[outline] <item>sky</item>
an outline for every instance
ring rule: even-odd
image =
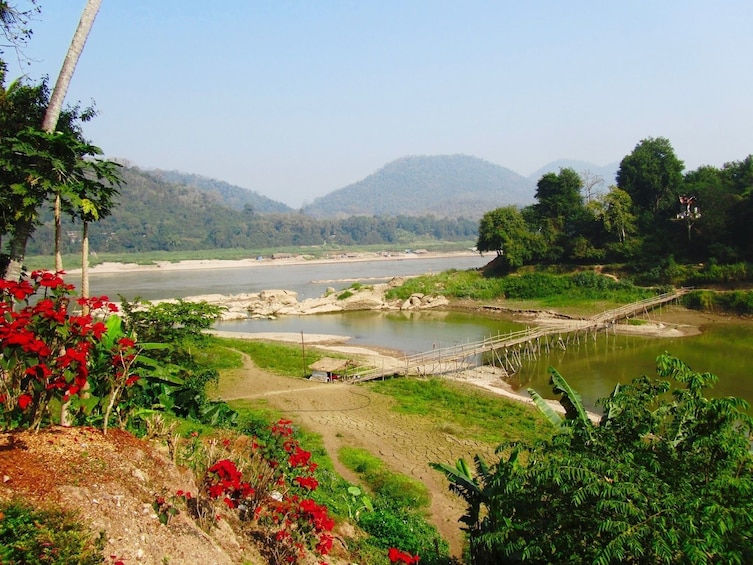
[[[65,99],[67,103],[95,104],[100,114],[84,128],[84,136],[112,157],[143,168],[173,169],[227,181],[297,208],[321,196],[367,177],[392,160],[409,155],[465,154],[481,158],[527,176],[556,159],[575,159],[602,166],[622,160],[643,138],[667,137],[688,170],[740,160],[753,152],[753,4],[748,0],[632,0],[625,2],[594,0],[323,0],[313,1],[265,0],[104,0]],[[39,0],[43,12],[32,24],[33,36],[24,52],[29,60],[21,66],[8,49],[9,81],[24,75],[34,82],[47,74],[53,86],[86,0]]]

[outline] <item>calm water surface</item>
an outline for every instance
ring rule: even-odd
[[[493,256],[483,256],[475,255],[446,258],[434,257],[320,264],[281,264],[267,263],[251,267],[170,271],[152,271],[113,273],[91,273],[90,278],[90,295],[106,295],[115,300],[121,295],[130,300],[139,297],[146,300],[177,298],[207,294],[231,294],[250,293],[270,289],[284,289],[298,292],[299,299],[322,296],[327,287],[344,288],[356,280],[376,282],[384,282],[395,276],[408,276],[439,272],[450,269],[462,270],[481,267],[492,260]]]

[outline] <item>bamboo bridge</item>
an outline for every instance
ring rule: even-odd
[[[402,367],[398,368],[383,369],[376,368],[363,371],[346,381],[356,383],[396,375],[424,375],[450,373],[477,366],[483,355],[491,355],[493,364],[503,367],[508,373],[514,373],[520,368],[525,358],[535,357],[542,351],[548,352],[554,348],[566,349],[569,335],[579,333],[596,335],[599,331],[608,330],[620,321],[644,314],[657,307],[676,300],[688,292],[689,288],[682,288],[606,311],[585,319],[568,319],[560,323],[540,326],[506,334],[489,337],[479,341],[459,344],[447,347],[436,347],[429,351],[407,356]]]

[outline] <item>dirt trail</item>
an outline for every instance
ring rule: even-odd
[[[428,466],[429,461],[452,463],[462,456],[470,461],[477,452],[491,460],[494,446],[478,442],[461,439],[428,423],[422,417],[400,414],[391,410],[393,403],[391,398],[371,392],[363,387],[338,383],[316,383],[306,380],[278,376],[256,367],[249,358],[244,358],[244,367],[222,376],[218,394],[224,399],[262,400],[291,418],[294,422],[322,436],[324,445],[333,460],[337,472],[350,481],[357,483],[357,477],[337,460],[338,450],[344,446],[363,448],[380,458],[395,471],[416,478],[426,485],[431,495],[431,518],[444,538],[448,540],[453,555],[460,557],[462,549],[462,534],[458,521],[465,508],[461,500],[449,492],[446,478]]]

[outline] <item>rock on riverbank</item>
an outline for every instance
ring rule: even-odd
[[[272,318],[288,315],[305,315],[362,310],[418,310],[446,306],[449,302],[445,297],[425,295],[417,293],[404,300],[388,300],[384,294],[391,288],[401,286],[405,280],[401,278],[393,278],[389,283],[370,285],[354,285],[346,289],[338,291],[330,287],[322,296],[299,301],[296,292],[280,289],[265,290],[258,293],[247,293],[232,295],[224,295],[216,294],[187,297],[184,301],[195,302],[203,301],[226,308],[222,320],[233,320],[255,318]]]

